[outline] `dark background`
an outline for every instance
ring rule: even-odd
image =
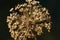
[[[60,1],[58,0],[39,0],[42,6],[46,7],[49,11],[50,15],[51,13],[52,18],[51,22],[52,20],[52,28],[50,33],[46,33],[46,35],[42,35],[40,38],[40,36],[36,38],[38,38],[38,40],[60,40]],[[23,3],[25,1],[23,0],[0,0],[0,40],[13,40],[10,36],[9,30],[6,22],[6,19],[9,14],[9,10],[12,6],[13,7],[19,3]]]

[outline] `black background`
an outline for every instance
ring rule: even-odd
[[[37,0],[40,1],[41,5],[47,8],[49,11],[52,17],[52,28],[50,33],[47,33],[47,34],[40,37],[36,37],[39,39],[37,40],[60,40],[60,3],[59,5],[60,1],[58,0]],[[19,3],[23,3],[25,1],[23,0],[0,0],[0,40],[13,40],[10,36],[9,30],[6,22],[6,19],[9,14],[9,10],[12,6],[13,7]]]

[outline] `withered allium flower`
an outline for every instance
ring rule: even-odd
[[[13,40],[27,40],[27,38],[34,38],[34,40],[38,40],[36,38],[36,35],[41,35],[43,33],[42,29],[45,28],[49,31],[47,32],[50,32],[51,26],[51,18],[50,14],[49,14],[47,9],[45,7],[41,7],[40,3],[38,2],[40,1],[30,0],[26,0],[26,3],[22,4],[18,4],[15,8],[11,8],[10,11],[10,16],[7,16],[7,21],[10,34],[11,32],[11,37],[15,39]]]

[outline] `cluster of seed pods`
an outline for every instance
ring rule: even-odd
[[[43,28],[45,28],[49,31],[47,32],[50,32],[51,26],[51,18],[50,14],[49,14],[47,9],[46,8],[41,6],[39,1],[31,0],[26,0],[26,3],[22,4],[18,4],[15,8],[11,8],[10,11],[10,16],[7,16],[7,20],[9,31],[11,35],[12,38],[14,38],[14,40],[27,40],[27,38],[34,38],[34,40],[37,40],[36,35],[42,35],[43,31],[42,32]]]

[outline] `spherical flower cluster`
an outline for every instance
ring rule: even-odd
[[[36,35],[41,35],[43,33],[42,29],[45,28],[49,31],[47,32],[50,32],[51,26],[51,18],[50,14],[49,14],[47,9],[44,7],[40,7],[41,5],[40,6],[39,1],[32,0],[34,1],[30,0],[26,0],[27,3],[22,4],[18,4],[15,8],[11,8],[10,11],[10,16],[7,16],[7,21],[10,34],[11,32],[11,37],[15,39],[13,40],[27,40],[27,38],[34,38],[34,40],[37,40]],[[38,5],[37,6],[37,4],[38,4]]]

